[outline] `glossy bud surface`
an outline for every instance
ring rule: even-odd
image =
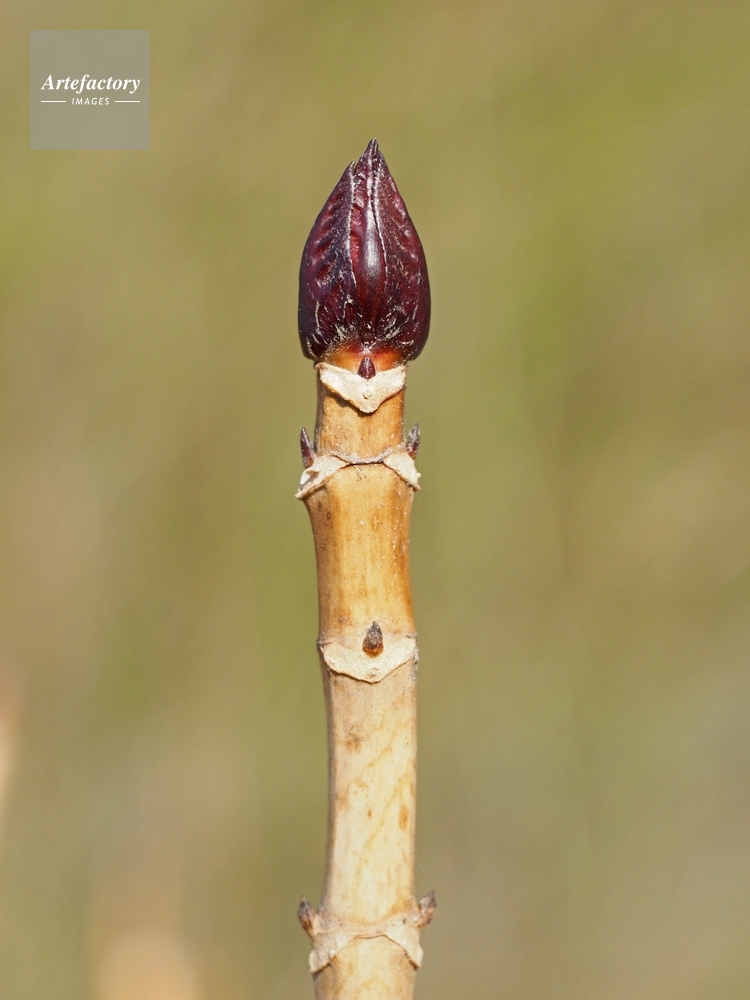
[[[411,360],[421,352],[428,336],[430,316],[430,293],[426,263],[421,243],[377,143],[372,139],[361,158],[347,168],[317,218],[304,249],[300,271],[299,330],[303,353],[309,358],[339,363],[336,356],[344,355],[381,357],[386,363],[377,365],[378,370]]]

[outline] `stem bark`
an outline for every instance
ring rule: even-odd
[[[434,896],[417,903],[414,897],[414,854],[416,775],[416,646],[408,562],[410,513],[414,490],[398,473],[377,459],[385,453],[405,452],[403,426],[404,388],[386,400],[372,413],[366,414],[319,382],[315,448],[317,458],[334,455],[349,462],[305,497],[315,541],[319,599],[319,649],[327,712],[329,760],[329,818],[325,885],[318,913],[303,901],[299,918],[314,941],[311,958],[316,1000],[411,1000],[415,973],[421,954],[417,935],[434,910]]]

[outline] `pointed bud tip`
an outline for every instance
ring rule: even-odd
[[[300,268],[299,331],[304,355],[317,360],[345,351],[357,355],[383,355],[387,367],[408,361],[419,355],[428,337],[430,314],[430,290],[426,264],[421,243],[375,138],[371,140],[361,157],[347,168],[321,211],[308,237]]]

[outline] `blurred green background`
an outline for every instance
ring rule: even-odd
[[[423,488],[414,507],[412,565],[420,644],[420,754],[417,893],[436,888],[439,902],[416,992],[421,1000],[747,1000],[750,972],[750,5],[727,0],[335,2],[4,2],[0,38],[0,310],[0,625],[0,997],[4,1000],[282,1000],[313,996],[295,910],[301,892],[317,902],[322,880],[326,814],[324,715],[315,648],[316,602],[313,548],[305,509],[292,497],[301,471],[296,435],[314,422],[315,379],[296,342],[298,260],[311,223],[345,166],[377,135],[426,248],[434,296],[431,340],[409,374],[408,418],[421,423]],[[28,30],[43,28],[150,28],[152,57],[152,144],[149,152],[29,152]]]

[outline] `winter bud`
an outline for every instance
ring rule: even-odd
[[[347,168],[317,218],[304,249],[300,271],[299,330],[304,356],[358,369],[367,358],[362,375],[367,379],[380,370],[410,361],[420,353],[428,336],[430,316],[430,292],[425,258],[420,240],[375,139],[371,141],[361,158]]]

